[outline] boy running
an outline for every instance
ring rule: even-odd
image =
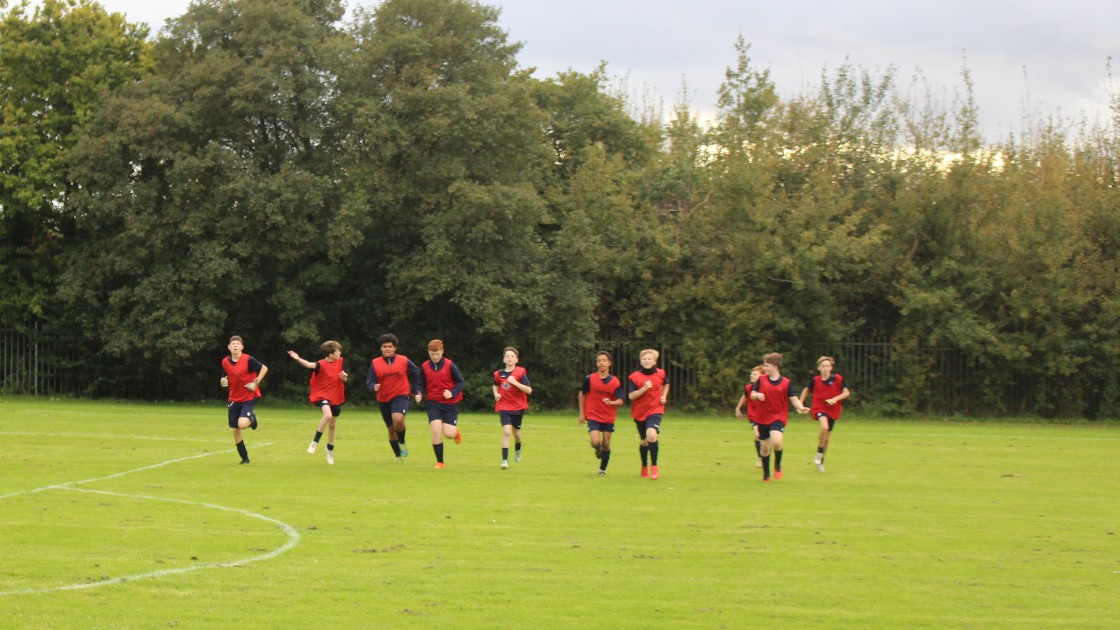
[[[251,356],[243,353],[244,344],[242,338],[236,335],[231,337],[227,346],[230,354],[221,361],[223,375],[220,380],[221,386],[228,388],[228,425],[232,431],[234,441],[241,459],[240,464],[249,464],[250,462],[242,436],[242,430],[246,428],[256,430],[258,423],[254,410],[255,404],[261,397],[259,386],[268,371],[267,367]]]
[[[656,367],[660,352],[651,348],[640,351],[640,368],[629,375],[628,382],[628,397],[631,402],[631,413],[640,437],[641,478],[659,479],[658,463],[660,426],[669,392],[669,385],[666,381],[666,371]]]
[[[527,397],[532,394],[532,387],[525,369],[518,366],[519,354],[517,348],[507,347],[503,351],[503,369],[496,370],[493,374],[494,381],[492,391],[495,401],[495,410],[499,415],[503,431],[501,442],[502,450],[501,469],[508,469],[508,454],[511,435],[515,440],[515,462],[520,462],[522,449],[521,428],[524,414],[528,407]]]
[[[800,399],[803,404],[809,392],[812,392],[812,405],[809,413],[820,423],[818,447],[814,462],[819,472],[824,472],[824,459],[829,443],[831,433],[843,410],[842,401],[850,396],[850,392],[846,386],[842,376],[833,372],[835,361],[832,357],[822,356],[817,360],[818,375],[813,377],[801,394]]]
[[[782,476],[781,463],[782,458],[784,429],[788,422],[788,407],[791,402],[799,413],[806,414],[810,411],[795,394],[792,382],[780,374],[782,355],[778,353],[769,353],[763,359],[764,377],[759,379],[749,397],[760,401],[758,424],[764,482],[770,482],[770,454],[774,451],[774,478],[780,480]]]
[[[443,438],[453,439],[456,444],[461,443],[462,437],[457,425],[458,413],[458,404],[462,399],[462,392],[465,387],[465,380],[457,366],[450,359],[444,358],[444,346],[441,340],[436,339],[429,342],[428,347],[429,360],[421,365],[418,382],[418,393],[414,396],[418,405],[423,396],[427,397],[426,407],[431,433],[432,443],[437,462],[434,467],[439,470],[445,468]]]
[[[409,407],[409,397],[417,392],[416,383],[419,376],[419,370],[415,364],[405,356],[396,353],[400,341],[394,334],[383,334],[378,340],[381,356],[374,358],[371,362],[366,382],[368,390],[375,392],[381,414],[388,433],[389,443],[398,461],[402,461],[407,455],[405,416]]]
[[[599,351],[596,356],[597,373],[591,374],[586,377],[578,396],[579,424],[587,424],[591,445],[600,461],[599,475],[605,475],[611,454],[610,443],[614,430],[617,408],[624,403],[622,383],[618,378],[610,374],[612,359],[608,351]]]
[[[311,404],[320,408],[322,415],[312,441],[306,450],[310,454],[314,454],[323,434],[324,429],[328,427],[328,442],[326,452],[326,462],[332,466],[334,462],[333,454],[335,443],[336,421],[341,412],[342,405],[345,401],[345,383],[348,379],[348,374],[344,369],[344,362],[341,355],[342,347],[337,341],[329,340],[320,344],[324,358],[314,363],[303,359],[293,350],[288,351],[289,356],[305,367],[313,371],[310,377],[310,390],[309,399]]]
[[[750,398],[750,394],[763,373],[763,365],[752,368],[748,382],[744,387],[744,393],[740,398],[735,409],[736,417],[740,419],[747,418],[752,429],[756,454],[756,468],[762,468],[761,447],[758,425],[758,413],[760,401]],[[746,409],[746,417],[743,411],[744,405]]]

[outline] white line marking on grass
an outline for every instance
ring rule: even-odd
[[[208,563],[112,578],[95,582],[67,585],[38,589],[24,589],[0,592],[0,597],[24,594],[38,594],[77,590],[124,583],[141,579],[182,574],[203,569],[238,567],[276,557],[297,546],[302,536],[293,526],[276,519],[246,510],[216,504],[145,495],[136,495],[80,488],[74,486],[112,479],[173,464],[216,455],[232,453],[233,449],[179,458],[102,477],[41,487],[35,489],[0,495],[0,500],[16,496],[51,490],[64,490],[144,500],[160,501],[207,508],[230,512],[257,519],[276,525],[286,534],[287,540],[283,545],[264,554],[220,563]],[[257,446],[268,446],[273,443],[264,443]]]
[[[241,567],[255,562],[272,559],[297,546],[302,536],[295,528],[288,524],[267,516],[245,510],[215,504],[143,495],[137,495],[60,486],[58,489],[126,498],[167,502],[202,507],[240,514],[245,516],[262,520],[278,526],[287,536],[287,541],[279,547],[260,555],[218,563],[208,563],[173,569],[167,569],[139,574],[117,577],[99,581],[38,589],[26,589],[0,592],[0,597],[24,594],[42,594],[46,593],[79,590],[129,582],[149,578],[183,574],[203,569]]]
[[[169,460],[155,464],[134,469],[102,477],[53,485],[1,495],[0,500],[24,494],[36,493],[47,490],[62,489],[71,489],[71,486],[79,485],[118,478],[135,473],[163,467],[171,464],[198,459],[220,454],[228,454],[236,451],[233,449],[207,453]],[[256,447],[262,447],[272,445],[272,443],[262,443]]]

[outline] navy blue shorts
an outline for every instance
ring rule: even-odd
[[[342,405],[330,405],[329,401],[324,399],[314,402],[313,405],[320,408],[320,409],[324,406],[329,406],[331,414],[334,418],[340,416],[342,409]]]
[[[597,431],[609,433],[613,433],[615,429],[614,423],[601,422],[589,419],[587,419],[588,432]]]
[[[524,411],[499,411],[500,419],[501,426],[511,425],[516,429],[520,430],[522,425]]]
[[[457,419],[459,414],[458,405],[454,404],[438,403],[428,402],[426,405],[426,410],[429,422],[438,420],[447,425],[457,426]]]
[[[759,434],[759,440],[765,440],[770,439],[772,432],[784,433],[785,424],[779,421],[768,424],[758,424]]]
[[[819,422],[822,417],[828,419],[828,428],[829,432],[833,431],[835,423],[836,423],[836,419],[829,417],[825,412],[819,412],[815,415]]]
[[[245,417],[254,420],[255,416],[254,408],[257,401],[256,399],[244,402],[228,402],[228,425],[230,429],[238,429],[238,421],[240,417]]]
[[[387,427],[391,427],[393,424],[392,415],[396,413],[405,415],[409,408],[409,396],[399,396],[392,399],[388,402],[379,402],[378,404],[384,422]]]
[[[662,414],[652,414],[644,420],[635,422],[640,439],[645,440],[648,429],[652,428],[660,435],[660,424],[662,420]]]

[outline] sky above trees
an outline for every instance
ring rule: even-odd
[[[907,84],[919,69],[934,96],[949,102],[961,89],[960,71],[966,64],[971,73],[984,137],[997,142],[1011,133],[1031,132],[1025,117],[1037,123],[1057,113],[1066,118],[1107,117],[1109,93],[1116,93],[1118,81],[1109,82],[1107,60],[1120,57],[1120,42],[1113,31],[1120,20],[1120,4],[1098,0],[1072,0],[1056,5],[1048,0],[995,0],[979,3],[967,0],[896,2],[885,0],[854,0],[839,3],[820,0],[792,0],[781,3],[712,0],[696,4],[675,0],[497,0],[484,3],[501,8],[500,25],[509,30],[510,39],[525,44],[518,58],[523,66],[538,68],[537,77],[546,78],[568,69],[589,72],[605,60],[609,76],[626,83],[638,102],[646,92],[667,109],[680,100],[684,81],[690,106],[705,116],[714,112],[718,87],[735,58],[734,45],[739,33],[751,46],[751,55],[758,67],[769,68],[779,92],[788,97],[816,88],[823,68],[833,69],[847,62],[872,71],[896,68],[899,82]],[[165,19],[184,14],[190,0],[103,0],[104,7],[159,28]],[[349,1],[350,6],[374,6],[373,0]],[[924,87],[915,90],[915,97],[924,96]]]

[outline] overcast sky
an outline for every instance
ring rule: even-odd
[[[568,68],[589,73],[603,60],[615,86],[623,76],[632,93],[648,92],[662,101],[666,112],[681,98],[683,81],[691,108],[707,116],[715,111],[716,93],[727,67],[736,64],[735,42],[740,33],[751,46],[749,53],[757,68],[768,69],[781,94],[788,97],[816,87],[823,69],[834,69],[846,62],[879,74],[893,66],[903,89],[919,69],[939,99],[950,100],[962,91],[961,68],[969,68],[984,134],[991,140],[1024,131],[1023,115],[1030,112],[1036,121],[1057,113],[1068,118],[1108,119],[1109,93],[1117,91],[1120,81],[1108,82],[1107,59],[1120,59],[1120,3],[1115,0],[787,0],[778,3],[753,0],[492,0],[484,3],[502,8],[500,23],[523,48],[518,58],[522,66],[538,68],[536,76],[544,79]],[[183,14],[190,0],[100,0],[108,10],[124,12],[130,21],[145,21],[158,31],[165,19]],[[349,0],[349,6],[374,6],[374,0]]]

